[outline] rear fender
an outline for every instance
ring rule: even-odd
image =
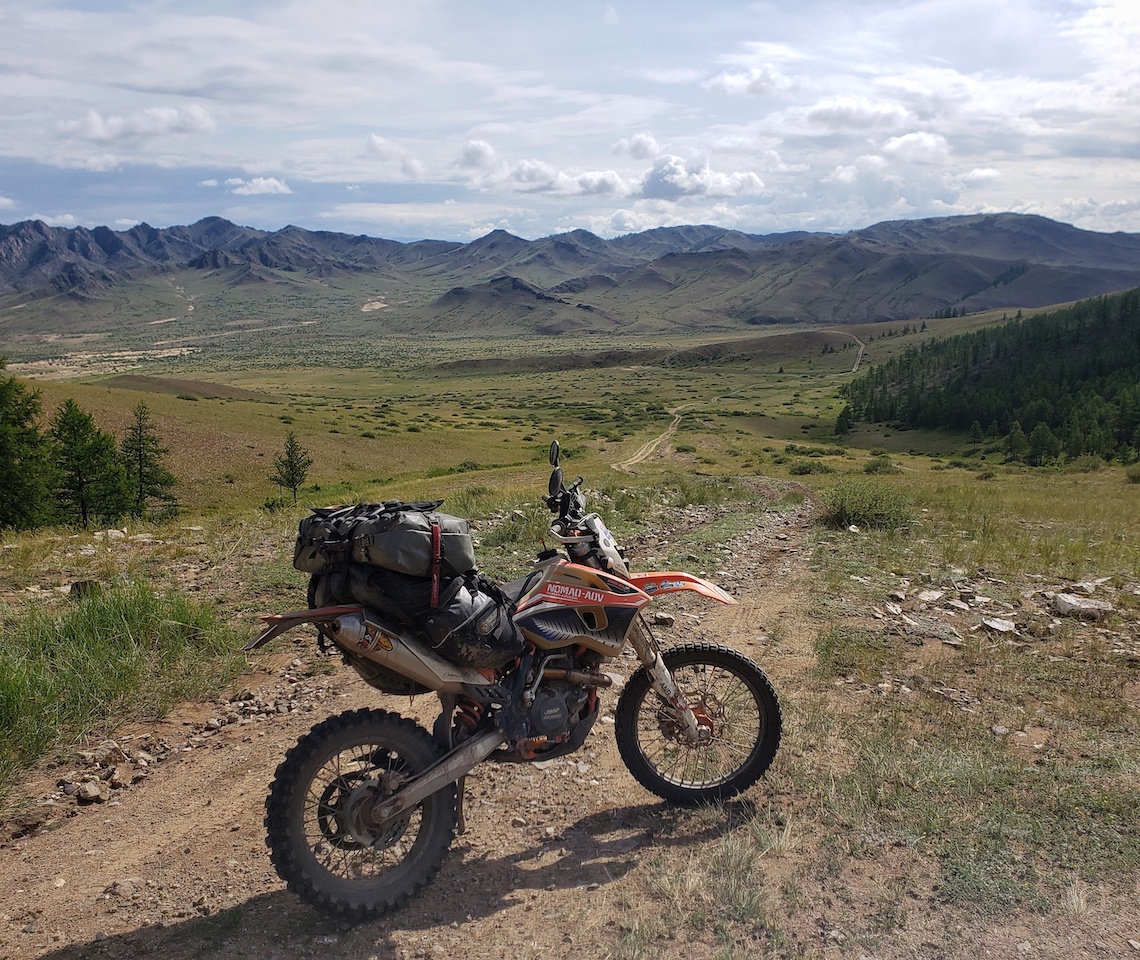
[[[629,582],[643,592],[651,596],[682,591],[692,591],[706,597],[728,605],[734,605],[738,602],[721,588],[710,582],[694,575],[683,572],[652,572],[648,573],[632,573],[629,577]]]

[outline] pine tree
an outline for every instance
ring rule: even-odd
[[[1020,461],[1024,456],[1028,447],[1027,438],[1019,421],[1014,421],[1006,440],[1006,450],[1009,461]]]
[[[47,444],[37,425],[41,406],[38,392],[29,389],[14,377],[0,376],[0,528],[29,529],[50,521],[53,511],[51,492],[51,463]],[[0,356],[0,372],[6,367],[6,359]]]
[[[1028,439],[1028,460],[1031,465],[1043,465],[1051,462],[1059,457],[1061,452],[1061,445],[1060,441],[1045,422],[1040,422],[1031,432]]]
[[[133,418],[120,444],[120,456],[126,475],[130,498],[130,515],[138,517],[143,516],[150,501],[157,501],[163,504],[164,512],[171,513],[177,509],[177,501],[171,490],[177,479],[164,467],[163,460],[170,449],[162,445],[155,429],[148,406],[143,400],[133,408]]]
[[[127,512],[130,502],[125,473],[119,459],[114,437],[98,429],[90,415],[84,411],[71,399],[67,399],[53,416],[50,432],[53,457],[57,471],[57,493],[60,504],[65,513],[73,512],[85,530],[93,518],[113,522]]]
[[[979,421],[974,419],[970,427],[969,436],[969,440],[975,452],[984,438],[983,430]]]
[[[269,479],[278,486],[292,491],[294,504],[296,504],[298,490],[307,477],[307,472],[313,461],[296,438],[291,430],[286,436],[283,452],[274,459],[274,472]]]

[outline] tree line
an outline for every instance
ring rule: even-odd
[[[113,523],[125,516],[170,516],[178,510],[173,489],[177,481],[163,463],[169,449],[162,445],[147,403],[141,401],[132,409],[132,417],[121,439],[98,428],[92,416],[71,399],[65,400],[41,429],[41,394],[15,378],[4,374],[6,359],[0,356],[0,528],[30,529],[57,523],[77,523],[86,529],[92,522]]]
[[[1009,323],[912,347],[840,389],[847,404],[837,423],[837,431],[857,421],[893,423],[901,427],[945,428],[967,431],[975,445],[985,439],[1002,439],[1010,458],[1034,463],[1089,455],[1131,463],[1140,458],[1140,289],[1114,295],[1099,297],[1031,318],[1019,317]]]

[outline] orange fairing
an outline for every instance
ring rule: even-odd
[[[686,590],[693,591],[701,595],[732,606],[738,602],[716,585],[692,574],[681,572],[651,572],[649,573],[632,573],[629,578],[631,584],[650,596]]]

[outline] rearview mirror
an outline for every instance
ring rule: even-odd
[[[551,443],[549,450],[549,462],[552,467],[556,467],[559,466],[560,453],[560,447],[558,441],[554,439]]]

